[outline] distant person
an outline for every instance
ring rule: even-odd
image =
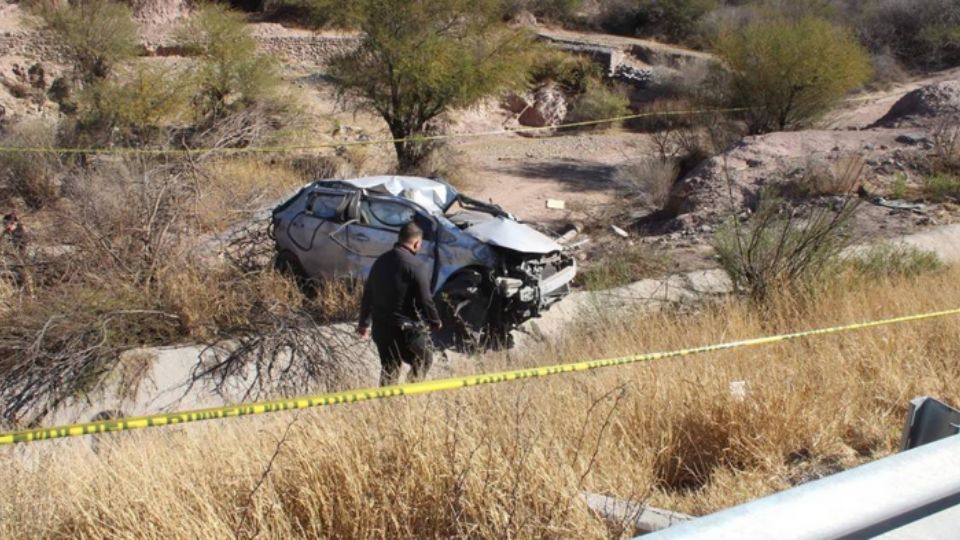
[[[393,249],[382,255],[374,262],[365,285],[357,334],[364,338],[370,335],[372,322],[372,336],[378,350],[382,365],[380,385],[385,386],[398,383],[402,362],[411,365],[410,381],[419,381],[425,377],[432,363],[433,353],[429,330],[439,330],[442,326],[438,311],[432,298],[428,268],[415,258],[423,243],[423,230],[411,221],[401,229],[398,240]]]
[[[26,250],[27,242],[27,238],[25,229],[19,217],[14,212],[3,216],[3,232],[1,236],[7,238],[18,253],[22,254]]]

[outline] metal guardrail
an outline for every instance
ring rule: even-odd
[[[751,502],[673,526],[643,537],[659,540],[682,539],[792,539],[885,538],[960,538],[960,440],[955,422],[957,411],[931,398],[918,398],[912,401],[904,433],[904,444],[909,450]]]

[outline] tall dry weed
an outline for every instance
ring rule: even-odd
[[[597,492],[695,514],[706,513],[895,452],[908,400],[923,393],[960,404],[955,382],[960,374],[960,318],[946,318],[579,374],[301,413],[291,426],[292,413],[103,436],[92,453],[83,439],[0,450],[0,479],[7,488],[0,495],[0,536],[205,538],[228,536],[274,538],[317,536],[336,538],[425,537],[608,537],[608,529],[582,505],[580,492]],[[912,279],[853,280],[824,285],[814,299],[801,304],[788,296],[772,297],[765,308],[733,300],[698,313],[614,314],[599,324],[571,328],[565,339],[507,358],[498,356],[478,359],[478,370],[544,364],[675,348],[960,306],[959,269]],[[738,382],[744,392],[731,392],[730,382]]]

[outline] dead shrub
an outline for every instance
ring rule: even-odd
[[[24,303],[3,315],[0,329],[0,417],[8,425],[25,426],[43,418],[64,400],[96,388],[104,375],[112,369],[120,352],[129,348],[170,343],[182,335],[176,316],[155,309],[137,289],[102,274],[97,283],[73,284],[41,290],[33,301]]]
[[[65,187],[69,200],[57,215],[56,236],[38,238],[37,242],[69,245],[52,260],[27,261],[35,289],[19,295],[18,304],[0,314],[0,352],[5,358],[0,364],[0,415],[8,421],[32,422],[78,393],[97,386],[114,368],[123,350],[189,340],[208,344],[213,362],[197,368],[197,377],[213,377],[217,385],[239,376],[255,394],[269,387],[303,390],[312,385],[333,385],[351,372],[350,355],[341,357],[347,339],[324,328],[328,321],[354,317],[358,305],[356,289],[325,288],[317,299],[305,299],[292,280],[271,271],[273,247],[266,234],[267,221],[256,221],[253,227],[224,232],[221,237],[198,236],[201,231],[221,232],[230,225],[245,220],[301,180],[289,169],[254,160],[218,161],[204,158],[179,160],[132,158],[96,160],[72,173]]]
[[[430,178],[437,178],[450,184],[462,192],[469,189],[471,177],[464,152],[444,140],[438,140],[429,142],[429,148],[426,150],[427,154],[410,173]]]
[[[937,174],[960,175],[960,127],[955,126],[949,119],[938,123],[931,132],[931,141],[933,145],[933,151],[931,155],[929,167],[932,173]]]
[[[7,152],[0,154],[0,195],[9,205],[10,198],[19,198],[29,207],[35,209],[44,208],[56,202],[60,195],[60,177],[64,170],[64,166],[60,158],[55,152],[42,151],[56,146],[54,128],[39,121],[18,124],[2,138],[2,145],[32,150],[21,152]]]
[[[850,156],[838,160],[833,163],[816,160],[810,160],[804,169],[799,172],[799,176],[779,184],[777,188],[781,195],[793,199],[804,199],[827,196],[849,196],[856,193],[860,187],[860,183],[865,167],[864,159],[859,156]]]
[[[730,462],[731,444],[736,432],[736,421],[732,418],[726,417],[728,410],[719,408],[714,411],[699,411],[682,414],[664,436],[663,448],[658,452],[653,467],[653,473],[660,488],[670,491],[690,491],[699,489],[710,482],[714,471],[719,468],[734,465]]]
[[[860,201],[853,198],[841,198],[835,203],[792,206],[768,191],[761,194],[758,208],[748,221],[742,223],[736,218],[730,218],[715,234],[713,243],[721,266],[727,273],[738,290],[757,300],[764,300],[783,292],[797,291],[808,293],[840,270],[841,254],[853,242],[846,232]]]
[[[292,167],[282,163],[270,163],[258,158],[233,158],[209,160],[191,171],[195,184],[194,205],[190,216],[195,220],[199,230],[205,232],[221,232],[257,214],[271,209],[280,198],[303,184],[303,180]]]
[[[652,209],[660,209],[665,205],[673,187],[679,177],[679,163],[674,159],[654,159],[643,159],[630,162],[618,168],[613,180],[629,199],[644,207]]]

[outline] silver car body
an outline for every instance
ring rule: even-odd
[[[575,261],[559,243],[496,206],[466,197],[451,186],[438,180],[401,176],[376,176],[347,180],[322,180],[306,185],[295,195],[273,211],[273,233],[278,253],[294,257],[305,277],[320,279],[347,277],[366,278],[375,259],[393,247],[402,224],[413,220],[425,230],[424,245],[419,255],[432,271],[433,293],[457,288],[461,280],[466,288],[479,286],[481,280],[499,301],[504,323],[511,328],[540,313],[567,294],[576,272]]]

